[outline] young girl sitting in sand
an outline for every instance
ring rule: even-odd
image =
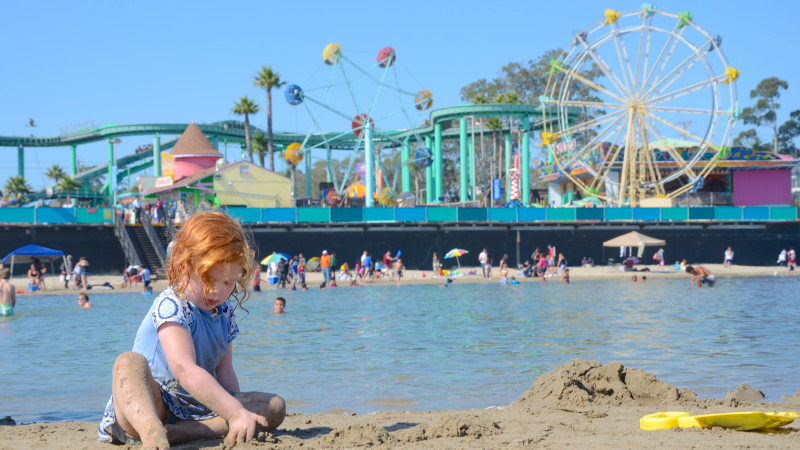
[[[219,212],[207,212],[193,215],[177,233],[167,267],[168,287],[156,299],[139,327],[132,351],[118,356],[113,368],[112,393],[99,428],[99,441],[129,444],[141,442],[145,448],[167,448],[171,444],[206,438],[226,437],[225,444],[243,443],[253,437],[259,425],[273,431],[285,418],[285,402],[280,396],[259,392],[241,392],[233,366],[232,342],[239,333],[231,298],[240,308],[247,298],[253,272],[253,251],[243,230],[238,222]]]

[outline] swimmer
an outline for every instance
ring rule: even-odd
[[[7,267],[0,269],[0,317],[8,317],[13,315],[16,302],[16,293],[14,285],[9,282],[10,276],[10,271]]]
[[[570,282],[569,270],[568,268],[564,268],[561,275],[561,281],[565,283],[565,284],[569,284]]]
[[[640,280],[637,282],[642,283],[643,283],[647,281],[647,280],[646,276],[642,276]]]
[[[90,303],[88,294],[82,292],[78,294],[78,305],[83,308],[92,308],[93,306],[91,302]]]
[[[440,285],[437,287],[448,287],[449,285],[449,284],[453,283],[453,279],[451,278],[447,278],[445,284]]]
[[[274,314],[284,314],[285,311],[286,301],[283,297],[277,297],[274,303]]]
[[[638,282],[638,279],[636,275],[633,275],[631,279],[631,282]]]
[[[513,276],[512,275],[510,284],[515,285],[517,285],[521,283]]]
[[[694,267],[690,265],[687,265],[685,271],[693,275],[691,280],[693,284],[696,283],[697,287],[701,288],[703,284],[707,284],[709,288],[710,287],[714,287],[716,280],[716,276],[714,274],[704,267],[699,265]]]

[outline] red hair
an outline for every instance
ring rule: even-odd
[[[221,212],[203,212],[194,215],[182,226],[175,237],[167,266],[167,275],[169,284],[178,294],[183,294],[189,282],[190,275],[194,270],[204,283],[204,300],[213,289],[212,281],[208,273],[215,265],[226,263],[237,263],[242,266],[234,291],[239,307],[246,300],[249,294],[248,290],[255,269],[254,254],[250,240],[239,222]]]

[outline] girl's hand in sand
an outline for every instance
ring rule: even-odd
[[[231,447],[237,444],[243,444],[254,437],[258,424],[263,427],[268,427],[267,419],[263,416],[254,413],[243,408],[228,419],[229,432],[224,442]]]

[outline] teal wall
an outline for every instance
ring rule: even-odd
[[[409,222],[595,222],[701,221],[798,221],[798,208],[783,206],[760,206],[738,207],[715,207],[631,208],[627,207],[613,208],[460,208],[438,207],[394,208],[255,208],[233,207],[227,209],[229,214],[244,223],[336,223]],[[92,224],[113,223],[112,208],[0,208],[0,224]]]

